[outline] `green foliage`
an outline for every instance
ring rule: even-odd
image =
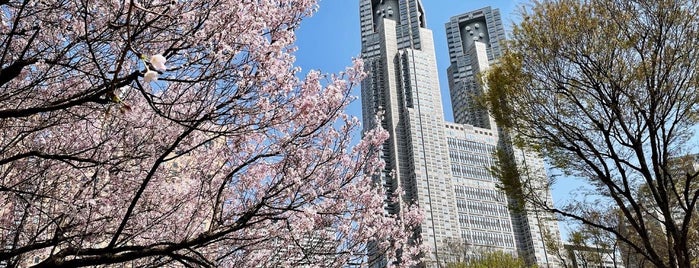
[[[691,267],[699,260],[696,238],[697,206],[699,195],[693,187],[699,183],[699,174],[672,174],[672,160],[696,148],[694,129],[699,122],[699,34],[699,0],[536,0],[522,12],[523,21],[514,27],[503,57],[484,74],[488,89],[481,98],[500,127],[511,135],[517,147],[537,152],[547,157],[550,165],[566,175],[586,179],[592,191],[582,198],[573,200],[555,212],[611,236],[657,267]],[[493,171],[503,180],[503,189],[508,191],[527,184],[519,180],[513,165],[499,152],[500,167]],[[615,220],[593,215],[604,215],[611,209],[618,209]],[[522,199],[530,198],[525,194],[519,194]]]
[[[447,268],[533,268],[537,266],[527,266],[524,261],[520,258],[515,257],[510,254],[499,251],[490,252],[484,253],[479,256],[478,257],[466,262],[457,263],[453,263],[447,264]]]
[[[514,53],[509,53],[499,59],[500,63],[494,68],[490,69],[485,75],[485,80],[488,86],[488,91],[477,99],[479,104],[483,106],[488,107],[492,115],[499,127],[509,128],[513,126],[512,117],[514,112],[513,107],[506,101],[520,92],[523,84],[527,84],[530,79],[522,72],[521,67],[522,61],[521,56]]]
[[[492,166],[490,171],[497,178],[499,178],[500,182],[498,188],[506,193],[511,199],[516,201],[509,204],[510,209],[514,211],[523,211],[525,207],[525,195],[523,191],[522,183],[519,171],[513,158],[505,149],[500,148],[495,151],[497,161],[496,165]]]

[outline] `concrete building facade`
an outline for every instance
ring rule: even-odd
[[[445,24],[450,60],[450,65],[447,70],[447,74],[455,122],[463,124],[467,124],[488,129],[495,128],[495,124],[489,116],[486,110],[476,103],[475,97],[480,96],[483,92],[483,88],[478,80],[477,74],[483,71],[488,67],[490,61],[494,61],[502,55],[501,44],[505,39],[505,32],[501,20],[499,10],[487,7],[455,16]]]
[[[499,139],[497,147],[500,152],[500,157],[506,157],[515,164],[519,174],[519,182],[526,187],[527,195],[539,197],[537,202],[552,205],[553,201],[549,191],[543,159],[537,154],[514,148],[508,134],[497,127],[494,120],[483,106],[478,104],[478,98],[488,90],[478,75],[488,69],[491,63],[497,61],[502,54],[502,45],[505,40],[505,32],[498,9],[486,7],[454,16],[445,24],[450,62],[447,73],[455,121],[460,124],[471,125],[496,132]],[[510,212],[519,256],[529,263],[535,263],[542,267],[557,267],[561,265],[559,260],[546,249],[546,242],[560,242],[560,233],[554,215],[537,208],[530,203],[524,203],[522,209],[511,210]],[[513,204],[520,201],[511,198],[509,203]]]

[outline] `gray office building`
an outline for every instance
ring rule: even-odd
[[[477,99],[487,89],[481,82],[477,74],[487,69],[490,62],[496,61],[502,54],[501,44],[505,41],[505,32],[501,20],[499,10],[486,7],[452,17],[445,25],[449,49],[450,65],[447,72],[455,122],[498,131],[499,141],[498,147],[503,155],[505,155],[515,163],[519,170],[521,183],[534,191],[525,194],[539,197],[538,202],[552,205],[552,199],[548,188],[546,172],[542,158],[537,154],[513,148],[509,135],[498,129],[493,119],[485,108],[477,104]],[[553,214],[541,210],[527,203],[524,210],[510,211],[519,255],[530,263],[536,263],[541,267],[556,267],[560,265],[558,259],[547,251],[545,246],[546,240],[560,242],[560,235],[556,220]]]
[[[505,39],[505,35],[500,16],[499,10],[488,7],[455,16],[445,25],[450,59],[450,65],[447,71],[450,92],[455,122],[491,129],[495,127],[491,121],[486,110],[478,105],[472,97],[482,95],[482,87],[478,85],[476,74],[483,70],[484,64],[500,57],[502,53],[500,45]],[[486,55],[477,53],[478,46],[484,46]],[[479,55],[485,58],[478,59]]]
[[[392,195],[399,186],[404,190],[402,201],[418,204],[425,213],[425,220],[416,233],[422,243],[431,248],[431,252],[423,257],[424,266],[431,267],[459,260],[463,252],[454,252],[454,242],[466,244],[472,252],[497,250],[523,256],[532,263],[537,263],[541,267],[555,267],[553,260],[547,263],[543,246],[536,238],[542,238],[540,230],[545,230],[540,217],[531,217],[526,213],[520,217],[507,208],[511,200],[496,187],[498,180],[490,172],[492,166],[496,164],[495,151],[503,143],[493,121],[484,110],[475,112],[468,94],[462,94],[464,99],[454,103],[454,111],[463,110],[456,123],[445,122],[440,90],[432,32],[427,27],[424,9],[420,0],[360,0],[361,51],[368,77],[363,81],[361,91],[364,126],[368,129],[375,127],[374,115],[383,110],[383,116],[379,122],[391,135],[383,147],[382,156],[386,163],[385,172],[375,180],[384,186],[388,195]],[[489,17],[475,13],[462,20],[456,17],[447,25],[452,63],[449,73],[452,95],[461,91],[477,92],[483,88],[473,79],[475,74],[488,68],[489,64],[500,56],[500,50],[493,52],[504,35],[497,10],[486,9]],[[545,179],[542,160],[534,156],[524,162],[541,167],[541,173],[535,177]],[[402,209],[399,203],[386,202],[387,213],[397,213]],[[372,266],[380,267],[386,264],[382,258],[371,258]],[[475,39],[466,27],[474,30]],[[510,149],[513,156],[519,151]]]

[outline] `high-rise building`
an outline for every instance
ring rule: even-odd
[[[432,267],[456,260],[458,253],[452,247],[454,241],[460,241],[476,252],[482,250],[498,250],[517,255],[524,255],[526,259],[543,267],[553,263],[533,252],[543,248],[543,243],[538,243],[531,237],[543,239],[541,221],[536,221],[526,213],[519,217],[508,209],[510,198],[497,187],[498,180],[489,172],[496,163],[495,151],[502,142],[494,122],[483,109],[477,112],[470,100],[454,103],[454,110],[463,110],[456,123],[445,122],[441,98],[432,32],[427,27],[424,9],[420,0],[360,0],[360,15],[362,54],[368,76],[362,83],[362,103],[364,126],[368,129],[375,127],[374,114],[383,110],[383,117],[377,122],[391,134],[383,147],[382,156],[386,163],[385,172],[375,180],[384,186],[388,195],[393,195],[399,186],[405,191],[401,198],[408,203],[417,203],[425,213],[425,222],[415,231],[422,242],[432,250],[422,259],[425,266]],[[472,82],[475,74],[486,69],[501,53],[492,49],[505,37],[497,10],[488,9],[489,15],[482,17],[486,9],[467,18],[452,20],[459,34],[451,34],[450,48],[457,45],[450,69],[450,84],[459,85],[452,90],[452,95],[464,90],[475,92],[483,88],[477,83],[463,83],[470,77]],[[387,195],[386,212],[397,213],[401,210],[399,203],[390,203]],[[372,266],[386,265],[381,258],[372,259]],[[521,163],[542,164],[539,157]],[[470,28],[480,39],[470,37]]]
[[[501,20],[499,10],[486,7],[454,16],[445,25],[449,51],[450,65],[447,72],[454,116],[457,123],[498,131],[500,156],[506,158],[517,167],[520,183],[526,187],[529,195],[538,196],[538,202],[552,205],[553,202],[549,191],[543,159],[535,153],[524,151],[513,147],[509,135],[498,128],[486,108],[478,104],[478,99],[487,89],[478,75],[489,68],[490,63],[497,60],[502,54],[501,44],[505,41],[505,32]],[[560,262],[546,250],[546,242],[560,242],[560,235],[555,217],[552,213],[544,211],[529,203],[522,203],[520,209],[511,210],[511,217],[519,255],[529,263],[535,263],[542,267],[552,267],[559,266]],[[514,197],[509,200],[512,205],[522,201]]]
[[[491,129],[495,127],[486,110],[476,103],[473,98],[482,94],[483,89],[478,82],[477,74],[487,68],[489,62],[499,58],[502,53],[500,45],[505,39],[505,35],[500,16],[499,10],[487,7],[452,17],[445,25],[450,61],[450,65],[447,70],[451,98],[455,122]]]
[[[380,179],[390,195],[400,186],[406,192],[402,198],[411,203],[418,203],[426,214],[425,222],[417,232],[421,234],[422,242],[433,248],[432,255],[426,257],[427,262],[440,259],[441,250],[440,241],[461,236],[452,183],[441,99],[432,32],[427,27],[421,2],[417,0],[360,0],[360,12],[362,47],[362,54],[369,77],[362,82],[362,99],[364,126],[372,129],[374,114],[381,109],[385,112],[380,124],[391,133],[383,148],[383,156],[386,163],[386,170]],[[395,203],[389,203],[386,210],[390,213],[397,213],[400,209]]]

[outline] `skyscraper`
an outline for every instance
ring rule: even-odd
[[[419,203],[426,214],[426,221],[417,232],[421,233],[423,242],[433,248],[432,260],[439,260],[440,248],[438,242],[453,237],[459,237],[459,227],[455,210],[456,205],[451,184],[448,150],[445,137],[444,121],[432,34],[427,28],[422,5],[419,0],[360,0],[360,17],[362,33],[362,54],[369,77],[362,82],[362,99],[364,126],[372,128],[374,115],[379,110],[386,111],[380,124],[391,133],[389,140],[384,144],[383,155],[387,168],[380,179],[390,195],[400,185],[406,194],[401,197],[409,202]],[[396,213],[401,209],[395,204],[387,204],[388,213]]]
[[[425,212],[425,221],[416,232],[432,252],[423,258],[426,267],[453,261],[460,255],[451,246],[455,241],[467,244],[474,250],[499,250],[514,254],[525,254],[526,250],[535,251],[536,244],[530,243],[531,249],[520,248],[523,236],[517,234],[520,224],[508,208],[509,198],[495,186],[499,181],[491,175],[490,169],[496,163],[495,152],[501,142],[495,124],[485,111],[475,112],[468,105],[455,125],[444,120],[432,32],[427,27],[424,9],[420,0],[360,0],[360,15],[362,54],[368,76],[362,83],[362,103],[364,126],[369,129],[375,127],[374,116],[379,111],[385,112],[379,122],[391,135],[384,145],[382,155],[387,167],[377,181],[385,187],[390,196],[400,187],[406,192],[400,197],[408,203],[417,203]],[[464,78],[486,69],[499,53],[493,54],[493,44],[505,37],[501,26],[489,32],[495,18],[499,24],[499,14],[495,13],[492,18],[482,21],[483,40],[493,40],[489,44],[460,41],[460,54],[453,55],[452,64],[463,64],[449,72]],[[399,213],[399,203],[386,202],[387,213]],[[460,85],[461,90],[478,90],[461,84],[463,79],[450,79],[450,84]],[[527,233],[537,232],[540,226],[527,226]],[[383,266],[380,257],[373,265]],[[535,258],[532,263],[546,263]],[[475,81],[472,86],[479,87]]]
[[[449,49],[450,65],[447,70],[451,98],[456,123],[468,124],[498,132],[500,157],[505,157],[518,168],[519,182],[530,190],[529,195],[536,195],[542,203],[552,204],[552,199],[548,188],[546,172],[542,158],[536,154],[514,148],[508,134],[497,128],[493,119],[485,108],[478,104],[476,99],[487,90],[476,74],[488,69],[489,63],[497,60],[502,54],[501,44],[505,41],[505,32],[501,20],[499,10],[486,7],[454,16],[445,25]],[[519,255],[530,263],[537,263],[541,267],[557,266],[559,264],[555,257],[550,255],[545,245],[548,240],[561,240],[556,220],[553,214],[539,209],[531,204],[522,204],[524,209],[511,210],[511,217]],[[510,200],[511,205],[522,200],[514,198]]]
[[[495,128],[494,122],[489,117],[487,111],[478,105],[472,97],[482,95],[483,88],[478,83],[476,75],[487,67],[488,63],[500,57],[502,53],[500,45],[505,39],[505,34],[500,17],[499,10],[487,7],[452,17],[446,24],[446,33],[449,51],[450,65],[447,72],[455,122],[463,124],[469,124],[483,128]]]

